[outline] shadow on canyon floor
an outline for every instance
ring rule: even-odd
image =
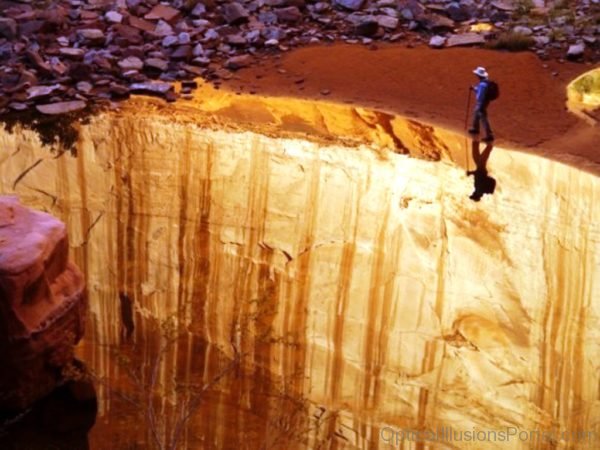
[[[487,162],[493,149],[493,142],[487,142],[484,150],[480,154],[480,141],[475,138],[472,142],[472,156],[476,166],[475,170],[471,171],[467,171],[467,175],[474,175],[474,190],[469,198],[474,201],[479,201],[484,194],[493,194],[496,187],[496,180],[488,174],[487,166]]]
[[[25,449],[30,450],[86,450],[90,448],[88,434],[95,423],[98,408],[95,387],[91,381],[83,380],[72,380],[60,387],[25,411],[17,415],[0,417],[0,448],[7,450]],[[80,366],[77,370],[86,370]]]

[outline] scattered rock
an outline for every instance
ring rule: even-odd
[[[513,30],[514,33],[519,34],[526,36],[530,36],[533,34],[533,30],[531,28],[519,25],[519,26],[514,27]]]
[[[429,30],[436,31],[441,31],[443,30],[450,31],[454,29],[455,25],[454,21],[446,17],[442,16],[438,14],[427,14],[420,17],[418,21],[422,26]]]
[[[164,47],[170,47],[176,44],[178,44],[179,40],[177,36],[173,35],[167,35],[162,41],[161,45]]]
[[[579,44],[570,45],[567,52],[567,58],[572,60],[581,58],[583,55],[585,51],[585,44],[581,43],[577,43]]]
[[[429,42],[429,46],[433,48],[442,48],[444,47],[446,42],[446,38],[442,36],[438,35],[431,37],[430,41]]]
[[[247,67],[252,64],[254,60],[252,56],[248,55],[241,55],[235,56],[230,58],[225,62],[224,67],[230,70],[238,70],[242,68]]]
[[[364,3],[364,0],[334,0],[335,4],[344,8],[348,10],[355,11],[357,11],[361,9]]]
[[[295,6],[291,6],[282,8],[275,10],[275,13],[279,22],[295,23],[301,20],[303,16],[299,9]]]
[[[159,4],[155,6],[154,5],[153,9],[144,16],[144,19],[149,20],[162,20],[168,22],[173,22],[180,17],[180,11],[172,7],[161,4]]]
[[[40,113],[48,115],[56,115],[68,113],[78,111],[84,109],[86,106],[86,102],[79,100],[73,101],[59,102],[41,105],[36,105],[36,108]]]
[[[356,25],[355,29],[355,33],[360,36],[370,37],[375,35],[379,29],[379,25],[375,18],[371,16],[366,16],[361,22]]]
[[[62,86],[59,84],[48,86],[33,86],[27,89],[27,96],[28,100],[40,98],[47,97],[56,91],[62,89]]]
[[[11,40],[17,37],[17,23],[14,19],[10,18],[0,18],[0,36],[4,36],[6,39]]]
[[[77,34],[81,39],[91,42],[89,43],[103,44],[105,40],[105,36],[102,30],[98,29],[82,29],[77,30]]]
[[[121,23],[123,19],[123,15],[115,11],[110,11],[105,14],[105,16],[106,20],[111,23]]]
[[[130,56],[119,61],[118,66],[124,71],[137,70],[141,70],[144,65],[143,61],[139,58],[134,56]]]
[[[64,47],[59,49],[59,53],[63,56],[64,56],[77,59],[82,59],[85,53],[84,49],[78,48]]]
[[[169,63],[165,60],[157,58],[149,58],[144,61],[144,66],[152,69],[156,69],[160,71],[166,71],[168,68]]]
[[[465,33],[463,34],[452,35],[448,38],[447,45],[448,47],[461,46],[477,45],[485,43],[485,37],[477,33]]]
[[[163,96],[170,92],[173,88],[172,84],[166,82],[154,81],[148,81],[150,82],[134,83],[129,86],[131,92],[136,93],[144,94],[159,95]]]
[[[445,12],[453,21],[460,22],[466,21],[470,19],[471,15],[468,8],[465,3],[461,4],[457,2],[452,2],[445,8]]]
[[[223,5],[222,9],[222,13],[223,17],[227,23],[232,24],[239,24],[247,21],[249,16],[249,12],[244,6],[239,3],[235,2],[230,2]]]
[[[384,15],[379,15],[381,16],[377,16],[377,23],[382,27],[389,30],[394,30],[398,27],[399,21],[399,19],[397,18]]]
[[[154,29],[154,33],[158,36],[166,36],[173,35],[174,33],[173,29],[170,24],[169,25],[166,21],[160,20]]]

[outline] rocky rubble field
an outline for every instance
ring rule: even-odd
[[[465,45],[476,45],[511,49],[513,42],[537,52],[542,58],[564,58],[592,62],[600,60],[600,0],[563,1],[517,0],[476,1],[358,0],[313,1],[307,0],[242,0],[238,1],[200,0],[177,0],[166,2],[155,0],[0,0],[0,114],[35,111],[50,116],[83,110],[102,99],[110,101],[126,98],[131,93],[147,93],[161,96],[170,102],[181,96],[186,97],[195,86],[194,78],[201,77],[218,85],[221,79],[231,78],[236,70],[254,64],[257,60],[301,46],[339,41],[375,47],[377,42],[400,42],[410,46],[422,43],[437,48]],[[183,81],[182,90],[175,94],[172,82]]]

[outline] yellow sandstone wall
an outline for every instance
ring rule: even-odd
[[[82,127],[76,156],[49,152],[31,131],[0,132],[0,191],[18,194],[25,204],[49,211],[67,223],[75,259],[86,275],[95,332],[108,342],[117,342],[120,332],[119,292],[130,296],[142,316],[165,318],[175,314],[179,322],[231,355],[244,352],[252,363],[286,379],[293,391],[328,410],[340,411],[336,420],[341,448],[391,448],[380,438],[391,429],[452,427],[456,431],[502,429],[571,431],[595,429],[600,412],[600,179],[592,174],[540,157],[496,147],[487,166],[497,181],[496,193],[472,203],[472,177],[465,176],[464,141],[459,136],[408,120],[354,108],[304,103],[297,116],[283,99],[252,99],[254,111],[265,110],[264,135],[257,127],[219,128],[220,115],[238,121],[229,104],[211,107],[209,98],[199,109],[214,111],[215,122],[198,125],[193,108],[170,115],[150,102],[134,100],[146,109],[101,114]],[[458,448],[551,448],[547,442],[519,441],[515,436],[510,443],[452,443]],[[106,371],[109,359],[99,349],[92,364]],[[341,145],[333,136],[345,129],[343,138],[357,143]],[[588,448],[564,441],[555,448]],[[406,442],[402,448],[424,448]],[[302,133],[318,137],[304,140]]]

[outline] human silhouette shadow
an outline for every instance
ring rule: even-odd
[[[479,201],[484,194],[493,194],[496,186],[496,180],[492,177],[488,175],[487,166],[487,162],[493,149],[493,143],[488,141],[482,153],[479,152],[480,142],[474,139],[472,143],[472,155],[476,166],[475,170],[467,172],[467,175],[474,175],[474,190],[469,198],[474,201]]]

